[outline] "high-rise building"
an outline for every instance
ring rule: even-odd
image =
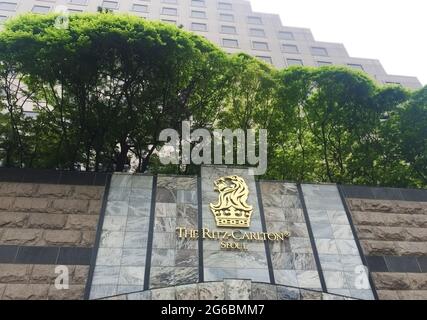
[[[226,51],[231,53],[243,51],[271,63],[278,68],[282,68],[293,65],[319,66],[330,65],[342,65],[365,71],[380,83],[387,84],[400,84],[406,87],[415,89],[421,87],[420,81],[415,77],[392,75],[388,74],[378,60],[350,57],[343,44],[316,41],[309,29],[283,26],[280,17],[276,14],[253,12],[249,1],[243,0],[6,0],[0,2],[0,24],[11,17],[24,12],[46,13],[54,11],[57,6],[66,6],[71,13],[80,12],[95,12],[100,7],[107,8],[116,12],[122,12],[131,13],[152,20],[158,20],[184,26],[183,28],[198,33],[221,47]]]

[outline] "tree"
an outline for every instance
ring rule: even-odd
[[[147,169],[150,157],[159,145],[158,134],[162,128],[178,128],[181,122],[192,116],[202,123],[221,106],[224,72],[226,55],[204,39],[170,25],[146,21],[137,17],[103,13],[97,14],[71,15],[68,29],[58,29],[54,27],[55,15],[24,15],[10,22],[1,36],[0,40],[13,54],[8,60],[19,61],[19,73],[27,76],[26,85],[38,95],[35,101],[40,121],[44,121],[47,129],[52,136],[51,141],[56,143],[57,167],[73,169],[78,163],[83,164],[86,170],[103,168],[122,171],[132,155],[138,158],[137,169],[142,172]]]

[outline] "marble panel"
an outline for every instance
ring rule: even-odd
[[[250,300],[251,298],[251,282],[247,280],[230,280],[226,279],[224,280],[225,292],[225,300]]]
[[[120,274],[119,283],[121,285],[144,285],[145,271],[145,267],[141,266],[122,266],[120,270]]]
[[[133,189],[147,189],[151,190],[152,189],[153,181],[153,177],[151,176],[133,175],[131,181],[132,179],[131,185]]]
[[[252,295],[252,300],[277,300],[277,293],[276,286],[268,284],[262,283],[252,283],[251,291]]]
[[[94,272],[92,283],[94,285],[117,285],[118,283],[120,272],[120,267],[118,266],[96,266]]]
[[[321,288],[320,280],[319,275],[317,271],[303,271],[297,270],[296,273],[299,286],[299,287],[304,288],[312,288],[310,289],[317,288]]]
[[[129,207],[129,202],[127,201],[108,201],[106,208],[106,212],[105,215],[106,217],[111,216],[127,216]]]
[[[199,292],[199,296],[200,300],[224,300],[225,298],[225,290],[224,283],[222,282],[210,283],[207,282],[203,283],[199,283],[198,286]]]
[[[277,286],[277,296],[278,300],[299,300],[301,299],[300,290],[296,288],[291,288],[279,286]]]
[[[193,284],[189,285],[185,285],[176,287],[176,300],[199,300],[199,294],[197,285]]]
[[[123,249],[122,255],[121,258],[121,265],[124,266],[144,266],[146,262],[146,257],[147,249],[143,248],[144,249]]]

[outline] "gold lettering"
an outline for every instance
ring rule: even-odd
[[[202,229],[203,237],[204,239],[208,238],[210,239],[214,239],[214,233],[215,232],[211,233],[208,228],[204,228]]]
[[[284,238],[284,233],[276,233],[276,237],[277,239],[275,240],[279,241],[277,240],[284,241],[285,237]]]
[[[277,240],[276,235],[275,233],[269,233],[267,236],[269,240],[274,241],[276,241]]]
[[[231,233],[233,239],[236,240],[242,240],[244,239],[244,235],[242,235],[242,232],[238,230],[234,231],[232,231],[232,235]]]
[[[178,233],[178,237],[182,239],[182,238],[186,238],[187,233],[187,229],[182,227],[178,227],[180,228],[176,228],[176,230]]]

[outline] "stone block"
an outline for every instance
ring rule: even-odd
[[[47,245],[51,245],[58,246],[60,245],[65,246],[77,246],[81,243],[82,239],[82,234],[80,231],[62,230],[45,230],[44,235],[44,241],[45,239]]]
[[[8,284],[3,295],[3,300],[43,300],[47,299],[49,289],[50,285],[46,284]]]
[[[406,273],[372,273],[372,277],[376,288],[379,290],[407,290],[411,288],[411,284],[408,277]]]
[[[29,278],[29,271],[31,266],[27,265],[13,264],[0,264],[0,283],[27,283]]]
[[[17,183],[4,182],[0,183],[0,195],[1,197],[8,196],[29,197],[31,197],[37,190],[38,185],[37,184],[27,183]]]
[[[51,300],[79,300],[83,299],[85,290],[85,286],[83,285],[70,285],[68,289],[58,289],[53,286],[53,285],[49,287],[48,294],[48,299]]]
[[[30,279],[30,283],[37,284],[54,284],[55,279],[60,275],[55,273],[55,265],[35,265],[31,267]],[[74,267],[70,266],[68,266],[70,276],[74,269]]]
[[[2,212],[4,213],[0,213],[0,227],[7,227],[20,228],[24,226],[25,225],[28,218],[28,213],[16,212]]]
[[[400,300],[427,300],[427,290],[405,290],[403,291],[397,291],[397,293],[399,297]]]
[[[88,212],[89,201],[88,200],[66,199],[55,199],[52,203],[52,208],[51,206],[50,210],[57,213],[78,214],[84,214]]]
[[[7,210],[11,209],[13,204],[15,200],[15,198],[13,197],[0,197],[0,210]]]
[[[377,290],[377,293],[379,300],[398,300],[400,299],[398,295],[398,291],[390,290]]]
[[[389,241],[383,241],[365,240],[361,240],[360,242],[362,246],[363,250],[366,255],[379,256],[385,255],[386,256],[393,256],[398,255],[398,251],[395,245],[395,242]]]
[[[62,229],[65,225],[67,218],[65,215],[60,214],[38,213],[32,213],[29,215],[28,226],[29,228],[52,229]]]
[[[78,230],[84,231],[82,230],[96,231],[99,217],[94,215],[68,215],[65,227],[65,229]]]
[[[60,198],[67,197],[71,195],[73,190],[73,186],[66,185],[50,184],[40,184],[38,187],[37,196],[43,198]]]
[[[406,232],[407,236],[406,235],[407,240],[416,242],[421,241],[419,242],[423,241],[427,242],[427,228],[406,228]]]
[[[49,206],[51,202],[51,200],[46,198],[37,198],[21,197],[17,197],[15,200],[13,207],[15,211],[30,212],[47,212]]]
[[[408,273],[407,275],[409,282],[410,288],[416,290],[427,290],[427,273]]]
[[[44,243],[42,237],[43,239],[43,230],[35,229],[5,229],[1,239],[0,244],[15,245],[41,245]]]
[[[82,234],[81,245],[85,247],[91,247],[94,245],[96,237],[96,231],[83,231]]]
[[[89,201],[88,214],[93,215],[99,215],[101,211],[102,202],[99,200],[91,200]]]
[[[397,255],[402,256],[420,256],[427,255],[427,242],[394,242],[396,249],[396,251]]]
[[[101,200],[104,192],[104,187],[92,186],[76,186],[73,193],[72,198],[75,199],[100,200]]]
[[[5,284],[0,284],[0,300],[2,300],[3,294],[5,290],[7,285]]]
[[[89,266],[75,266],[71,281],[72,284],[79,284],[83,285],[86,284],[87,279],[89,271]]]

